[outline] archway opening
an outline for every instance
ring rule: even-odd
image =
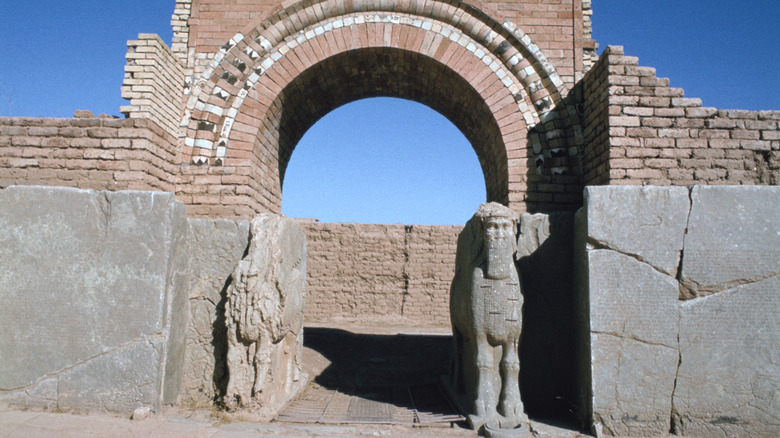
[[[448,320],[447,292],[454,265],[454,249],[458,230],[486,198],[485,178],[477,156],[467,137],[447,118],[423,104],[404,99],[383,97],[357,100],[333,110],[313,125],[299,141],[285,171],[281,212],[290,217],[318,218],[322,222],[302,221],[307,232],[308,262],[304,365],[316,384],[306,389],[336,399],[348,397],[354,409],[343,414],[349,420],[362,409],[378,409],[372,415],[413,423],[411,404],[429,410],[427,421],[458,420],[439,392],[435,382],[447,371],[451,341]],[[306,403],[306,397],[293,403]],[[334,416],[333,422],[345,420]]]
[[[283,188],[282,213],[291,217],[316,218],[323,222],[389,224],[462,225],[486,198],[484,179],[477,157],[467,138],[445,117],[424,105],[412,101],[395,98],[372,98],[353,102],[335,109],[317,122],[300,140],[287,168]]]
[[[382,47],[352,50],[329,57],[296,75],[267,105],[268,110],[256,137],[253,151],[262,174],[278,178],[276,192],[267,193],[269,200],[278,196],[279,209],[291,216],[313,216],[328,220],[349,220],[357,223],[301,221],[307,236],[307,293],[305,315],[306,325],[304,365],[313,377],[316,390],[324,389],[359,398],[348,403],[368,403],[364,409],[404,409],[422,386],[423,396],[436,399],[435,415],[454,414],[438,392],[436,381],[447,372],[450,348],[449,289],[453,276],[458,235],[464,223],[484,200],[509,203],[508,154],[497,118],[484,98],[465,78],[438,60],[412,51]],[[314,166],[346,165],[341,172],[369,171],[370,176],[398,186],[400,176],[376,167],[361,168],[353,155],[390,152],[378,160],[411,159],[426,179],[438,173],[450,178],[437,183],[457,192],[458,188],[477,189],[477,193],[458,214],[446,220],[390,219],[381,215],[373,219],[330,219],[319,213],[293,213],[287,209],[288,186],[295,183],[295,160],[306,155],[305,133],[317,133],[317,123],[355,105],[359,108],[374,97],[407,99],[418,110],[430,111],[456,133],[474,181],[465,180],[449,162],[455,146],[444,143],[442,151],[434,152],[422,137],[435,132],[410,119],[393,128],[381,123],[361,135],[357,150],[346,156],[317,158]],[[419,199],[412,193],[383,193],[375,184],[355,210],[365,212],[365,203],[386,198]],[[373,150],[377,136],[386,137],[394,130],[411,134],[414,140]],[[336,128],[323,134],[336,150],[347,150],[336,134],[356,134],[348,128]],[[309,177],[303,190],[319,191],[318,186],[332,185],[332,176]],[[408,225],[421,222],[459,224],[455,225]],[[362,116],[377,117],[376,111],[361,110]],[[493,94],[500,94],[503,85],[498,81]],[[410,167],[409,161],[399,160],[402,168]],[[316,395],[310,398],[325,399],[332,396]],[[338,421],[359,421],[352,416]],[[418,182],[406,190],[419,190]],[[411,109],[400,115],[413,116]],[[352,179],[351,185],[366,184]],[[334,199],[320,195],[328,203]]]
[[[482,96],[462,76],[437,60],[411,51],[382,47],[351,50],[329,57],[300,73],[278,93],[273,101],[255,105],[268,108],[254,139],[253,151],[257,172],[270,180],[260,188],[262,197],[281,207],[281,190],[286,177],[287,167],[294,150],[305,133],[320,119],[335,109],[354,101],[375,97],[393,97],[406,99],[423,104],[447,118],[471,144],[481,166],[487,200],[509,203],[508,157],[501,132],[495,116]],[[249,100],[255,97],[254,90],[249,92]]]

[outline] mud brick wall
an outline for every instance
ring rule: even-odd
[[[462,226],[418,226],[301,222],[307,234],[307,305],[305,313],[307,321],[332,321],[341,319],[359,322],[381,322],[441,326],[449,324],[449,287],[453,276],[457,238]]]
[[[68,119],[42,118],[0,118],[0,188],[16,185],[66,186],[99,190],[155,190],[173,192],[175,188],[175,176],[178,172],[176,161],[175,138],[154,122],[146,119],[120,119],[91,117]]]
[[[715,184],[740,185],[744,184],[775,185],[780,181],[780,111],[759,111],[725,110],[703,107],[700,98],[684,98],[684,91],[679,88],[669,88],[669,79],[656,77],[654,68],[638,66],[638,58],[624,56],[622,47],[614,46],[606,49],[598,63],[586,76],[586,84],[593,86],[585,111],[592,123],[588,128],[591,132],[585,163],[586,171],[585,184],[674,185]],[[596,123],[605,124],[609,135],[609,151],[605,153],[604,127],[597,127]],[[605,80],[607,88],[608,114],[604,114],[603,101]]]
[[[187,63],[188,55],[189,27],[189,19],[191,15],[192,0],[177,0],[175,6],[171,19],[171,24],[173,33],[171,50],[182,62]]]
[[[138,40],[128,41],[127,61],[122,89],[122,98],[130,100],[130,105],[119,108],[127,117],[150,119],[156,122],[172,135],[177,135],[178,127],[181,120],[183,105],[183,86],[185,79],[185,66],[171,49],[155,34],[139,34]]]
[[[609,180],[609,162],[610,140],[609,117],[609,70],[608,66],[609,54],[602,55],[596,65],[584,78],[582,82],[584,103],[583,120],[585,142],[586,146],[582,152],[582,174],[585,182],[592,185],[607,184]],[[607,51],[612,50],[611,46]]]
[[[449,311],[449,290],[454,274],[455,256],[457,248],[457,237],[461,230],[462,226],[430,226],[414,225],[407,228],[406,255],[408,259],[405,268],[407,280],[406,288],[402,311],[404,316],[415,321],[448,325],[450,324]]]

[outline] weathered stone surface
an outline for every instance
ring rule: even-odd
[[[780,187],[732,186],[695,186],[691,193],[692,205],[682,264],[682,281],[690,291],[690,297],[706,295],[728,289],[742,283],[780,274]]]
[[[4,393],[0,396],[0,401],[15,406],[26,408],[43,408],[49,410],[56,409],[58,404],[58,378],[54,377],[40,380],[34,384],[21,390]]]
[[[609,250],[593,250],[588,253],[590,297],[592,384],[592,400],[594,423],[601,425],[610,435],[630,435],[661,434],[669,431],[672,394],[678,357],[677,344],[678,318],[678,286],[674,279],[635,259]]]
[[[671,400],[678,357],[677,349],[662,345],[643,342],[627,337],[618,337],[611,334],[594,334],[592,338],[593,396],[593,415],[594,429],[600,433],[617,436],[658,436],[668,433],[670,425]]]
[[[594,250],[589,252],[589,263],[591,267],[589,276],[591,320],[591,332],[609,334],[622,338],[628,338],[651,344],[658,344],[671,348],[677,348],[677,335],[678,313],[677,305],[678,287],[676,280],[631,257],[610,250]]]
[[[608,248],[636,258],[667,274],[676,275],[680,258],[690,205],[688,189],[684,187],[620,186],[603,186],[601,187],[586,187],[585,192],[585,204],[588,216],[587,231],[588,242],[594,246]]]
[[[578,351],[582,362],[579,374],[583,387],[590,390],[579,403],[597,434],[622,435],[659,435],[671,431],[688,436],[774,436],[778,434],[780,371],[780,321],[777,317],[780,304],[780,277],[777,273],[778,197],[777,187],[692,187],[692,206],[682,252],[682,268],[679,274],[685,283],[646,262],[647,258],[634,253],[624,254],[609,250],[620,245],[600,245],[605,241],[621,241],[641,234],[641,220],[605,227],[609,212],[627,202],[624,198],[607,196],[614,188],[588,187],[588,203],[576,216],[575,249],[576,319],[581,335]],[[637,201],[636,211],[652,208],[643,205],[672,197],[660,195]],[[610,235],[596,239],[587,233],[598,230]],[[590,199],[600,199],[599,212],[593,212]],[[681,301],[699,294],[708,296]],[[674,227],[662,232],[679,233]],[[656,240],[669,241],[662,234]],[[673,192],[679,190],[673,187],[664,189]]]
[[[164,349],[163,338],[158,337],[149,341],[140,340],[129,345],[103,354],[76,366],[60,375],[58,389],[58,406],[62,409],[83,409],[87,407],[99,407],[103,410],[114,412],[130,413],[140,406],[152,406],[158,404],[160,372]]]
[[[26,393],[38,393],[44,381],[57,379],[59,383],[58,403],[87,410],[128,409],[151,403],[156,409],[163,400],[176,401],[177,383],[164,378],[176,379],[183,357],[183,332],[171,327],[174,321],[181,326],[185,320],[181,297],[186,295],[186,240],[186,222],[184,208],[168,193],[142,192],[99,192],[63,187],[7,187],[0,195],[0,311],[0,398],[12,400]],[[76,368],[101,367],[101,386],[114,398],[103,401],[93,398],[80,398],[84,406],[64,401],[70,394],[87,391],[91,387],[68,386],[68,382],[86,382],[74,377]],[[155,344],[158,356],[150,363],[126,354],[125,349],[136,343]],[[127,382],[152,383],[139,392],[125,390]],[[44,406],[50,403],[48,396],[38,398]],[[128,378],[127,370],[140,374]],[[148,389],[152,395],[139,395]],[[172,391],[165,398],[162,390]]]
[[[245,408],[255,411],[262,417],[271,417],[299,391],[304,387],[307,378],[302,369],[303,326],[305,298],[306,258],[306,238],[302,227],[294,220],[279,215],[263,214],[253,218],[250,227],[250,245],[245,258],[240,261],[232,275],[232,282],[227,291],[227,303],[225,312],[228,344],[227,361],[229,380],[223,401],[230,409]]]
[[[713,295],[684,302],[681,306],[680,341],[681,360],[675,393],[673,419],[675,432],[685,436],[780,436],[780,316],[780,275],[768,279],[740,286]]]
[[[189,243],[190,253],[189,267],[191,271],[190,294],[190,323],[187,330],[187,345],[183,384],[183,402],[187,405],[198,406],[211,405],[215,399],[227,386],[227,372],[225,365],[227,350],[227,333],[225,325],[225,314],[226,292],[230,276],[245,253],[249,243],[249,222],[220,219],[189,219],[190,231]]]

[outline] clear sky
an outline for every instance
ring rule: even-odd
[[[284,184],[282,212],[291,216],[316,217],[323,221],[420,224],[462,224],[485,198],[485,186],[476,155],[464,137],[444,117],[421,105],[396,99],[374,99],[356,102],[333,111],[313,126],[300,142],[291,159]],[[171,39],[170,21],[174,0],[81,0],[77,1],[0,0],[0,116],[71,117],[76,108],[120,116],[119,107],[126,104],[120,95],[127,40],[136,38],[138,33],[157,33],[169,44]],[[653,0],[593,0],[594,37],[602,50],[608,45],[624,45],[626,54],[639,57],[640,65],[656,67],[658,76],[671,78],[671,86],[684,88],[688,97],[700,97],[705,105],[726,109],[780,109],[780,0]]]

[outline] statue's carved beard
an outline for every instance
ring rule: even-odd
[[[495,240],[486,240],[485,244],[486,254],[486,270],[485,274],[487,278],[494,279],[504,279],[509,277],[511,273],[511,269],[514,269],[512,241],[508,239],[497,239]]]

